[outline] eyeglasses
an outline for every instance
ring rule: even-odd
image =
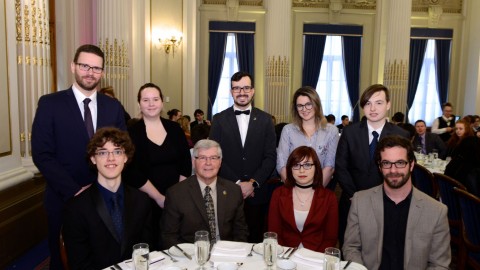
[[[313,108],[313,104],[309,102],[308,103],[302,104],[297,104],[296,106],[297,110],[301,111],[305,109],[307,110],[311,110]]]
[[[123,150],[114,150],[110,152],[105,150],[100,150],[95,153],[98,157],[102,158],[106,158],[111,154],[115,157],[119,157],[123,155],[126,152]]]
[[[94,73],[98,74],[102,73],[104,69],[102,67],[90,66],[86,64],[80,63],[76,63],[80,70],[88,72],[91,68]]]
[[[310,170],[314,164],[312,163],[306,163],[302,164],[298,163],[296,165],[295,163],[292,167],[293,170],[300,170],[301,166],[302,167],[306,170]]]
[[[206,162],[207,160],[214,161],[220,160],[222,158],[219,156],[213,156],[209,157],[205,156],[196,156],[195,159],[200,160],[202,162]]]
[[[249,93],[253,88],[252,86],[246,86],[242,87],[238,86],[234,86],[233,88],[232,86],[232,91],[235,93],[240,93],[242,89],[245,93]]]
[[[398,160],[400,161],[393,162],[385,161],[381,161],[380,163],[380,167],[383,169],[388,169],[392,168],[392,165],[395,164],[395,167],[398,168],[405,168],[408,163],[409,162],[402,160]]]

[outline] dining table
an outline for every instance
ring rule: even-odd
[[[256,244],[240,242],[222,241],[218,241],[211,249],[209,261],[204,265],[205,269],[209,269],[216,270],[220,264],[236,264],[238,270],[257,270],[266,269],[266,265],[263,258],[263,243]],[[153,251],[149,253],[149,270],[190,270],[196,269],[200,266],[196,263],[195,256],[195,248],[194,244],[188,243],[177,244],[181,250],[173,246],[170,249],[162,251]],[[323,262],[324,254],[301,247],[296,249],[277,245],[277,262],[284,259],[284,255],[288,256],[288,260],[295,262],[296,267],[292,269],[300,270],[323,270]],[[134,266],[132,260],[130,259],[105,268],[107,270],[133,270]],[[367,268],[360,264],[351,261],[346,268],[348,270],[367,270]],[[348,262],[346,261],[340,261],[340,269],[344,269]],[[275,266],[271,269],[283,269]],[[191,258],[190,260],[184,253],[187,253]]]

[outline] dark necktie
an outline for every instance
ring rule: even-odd
[[[243,111],[239,110],[235,110],[235,115],[239,115],[243,114],[248,115],[250,114],[250,110],[245,110]]]
[[[123,229],[122,212],[120,208],[119,201],[118,203],[119,198],[118,194],[114,194],[111,198],[112,205],[111,214],[112,220],[119,239],[121,239],[123,234]]]
[[[375,151],[378,141],[379,134],[375,131],[372,132],[373,138],[373,139],[369,146],[370,158],[371,159],[373,159]]]
[[[215,211],[214,206],[213,199],[210,193],[211,189],[208,185],[205,188],[205,193],[204,198],[207,215],[209,224],[209,228],[211,237],[211,242],[216,242],[216,230]]]
[[[420,140],[422,148],[422,153],[425,154],[426,154],[426,150],[425,139],[424,137],[420,136]]]
[[[83,102],[84,104],[84,121],[89,138],[92,138],[94,133],[94,129],[93,124],[91,112],[89,106],[88,106],[91,101],[91,99],[87,98],[85,98]]]

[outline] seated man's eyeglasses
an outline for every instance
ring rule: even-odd
[[[93,67],[86,64],[80,63],[75,63],[77,64],[80,70],[88,72],[91,68],[94,73],[99,74],[103,72],[103,68],[102,67],[98,67],[94,66]]]
[[[241,89],[242,90],[246,93],[249,93],[251,91],[252,87],[250,86],[246,86],[242,87],[238,86],[234,86],[233,88],[232,86],[232,91],[235,93],[240,93]]]
[[[395,164],[395,167],[398,168],[405,168],[408,163],[409,162],[402,160],[398,160],[400,161],[393,162],[385,161],[381,161],[380,164],[381,168],[385,169],[389,169],[392,168],[392,165]]]
[[[306,170],[307,170],[311,169],[314,164],[312,163],[306,163],[302,164],[299,163],[295,164],[292,166],[293,171],[294,170],[300,170],[301,166],[302,167]]]
[[[297,104],[296,106],[297,110],[302,111],[305,109],[307,110],[311,110],[313,108],[313,104],[309,102],[308,103],[302,104]]]
[[[219,156],[213,156],[209,157],[205,156],[199,156],[195,157],[195,159],[200,160],[202,162],[206,162],[207,160],[214,161],[220,160],[222,158]]]
[[[105,158],[109,156],[109,154],[111,154],[116,157],[119,157],[123,155],[124,154],[124,150],[115,150],[110,152],[105,150],[100,150],[95,153],[98,157]]]

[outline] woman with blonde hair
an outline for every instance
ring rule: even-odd
[[[336,149],[339,139],[338,129],[335,126],[328,124],[324,115],[320,99],[315,89],[308,87],[301,87],[295,93],[292,100],[291,111],[293,117],[292,122],[283,128],[277,152],[277,170],[280,174],[282,181],[285,181],[287,175],[286,166],[288,157],[293,150],[298,147],[303,145],[311,147],[315,150],[322,166],[323,180],[322,182],[323,186],[327,186],[331,180],[334,170]]]

